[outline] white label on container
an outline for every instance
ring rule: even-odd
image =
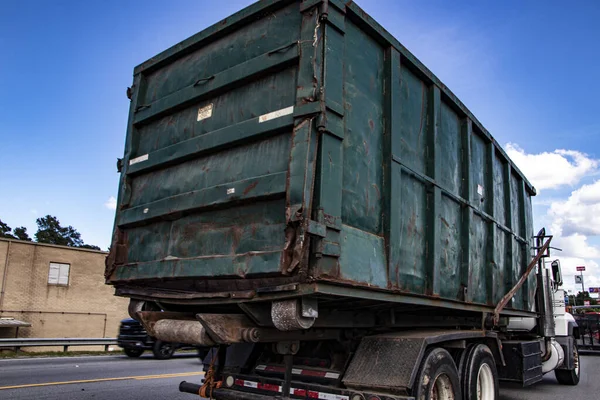
[[[199,109],[198,112],[197,117],[197,121],[199,121],[212,117],[213,105],[212,103],[208,105]]]
[[[228,190],[227,188],[227,192],[228,196],[230,194],[234,194],[235,192],[235,188],[229,188]]]
[[[482,186],[478,184],[477,187],[477,193],[481,196],[483,196],[483,188],[484,190],[483,186]]]
[[[291,106],[286,108],[271,112],[260,116],[259,119],[259,123],[261,123],[274,119],[284,116],[292,114],[294,110],[294,106]]]
[[[134,165],[134,164],[148,160],[149,156],[150,155],[147,154],[140,156],[130,160],[129,163],[129,165]]]

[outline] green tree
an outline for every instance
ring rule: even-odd
[[[36,222],[38,226],[38,230],[35,234],[36,242],[76,247],[83,244],[80,233],[76,231],[76,229],[71,226],[66,227],[62,227],[59,220],[53,216],[48,215],[37,219]]]
[[[86,244],[84,244],[80,246],[79,247],[87,249],[95,250],[99,250],[100,252],[101,248],[98,246]]]
[[[0,221],[0,238],[4,238],[15,239],[17,238],[11,234],[11,230],[12,230],[8,225],[1,220]]]
[[[583,305],[583,303],[585,300],[589,300],[591,306],[594,306],[598,304],[598,301],[595,299],[591,298],[589,293],[587,291],[585,292],[581,292],[577,293],[577,304],[579,304]]]
[[[4,222],[0,220],[0,238],[16,239],[28,241],[31,241],[31,239],[28,235],[25,227],[18,227],[13,230]],[[11,231],[12,230],[12,234]]]
[[[26,228],[22,226],[14,229],[13,232],[14,235],[17,239],[25,241],[32,241],[27,232],[27,228]]]
[[[591,298],[588,291],[580,292],[582,291],[578,292],[576,296],[570,295],[569,298],[570,305],[584,305],[584,301],[589,301],[591,306],[592,305],[597,305],[598,303],[597,299]]]
[[[73,247],[80,247],[100,250],[99,246],[88,245],[81,239],[81,235],[73,226],[62,227],[59,220],[54,216],[46,215],[45,217],[36,219],[38,230],[34,235],[37,242],[68,246]]]

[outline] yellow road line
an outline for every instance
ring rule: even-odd
[[[204,375],[204,371],[199,371],[201,372],[180,373],[170,374],[152,375],[135,377],[134,379],[136,380],[157,379],[163,378],[180,377],[191,376]]]
[[[90,383],[111,381],[130,380],[158,379],[165,378],[182,377],[204,375],[204,372],[200,371],[196,371],[192,372],[178,373],[168,374],[152,375],[123,377],[103,378],[83,380],[79,380],[58,382],[53,382],[8,386],[0,386],[0,390],[39,387],[85,383]]]

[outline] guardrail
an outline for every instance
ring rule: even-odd
[[[70,346],[104,346],[106,352],[109,346],[118,344],[116,338],[10,338],[8,339],[0,339],[0,348],[14,348],[17,353],[21,347],[53,346],[63,346],[63,351],[66,352]]]
[[[580,337],[577,341],[578,348],[581,350],[600,351],[600,314],[585,313],[587,314],[575,314],[573,315],[579,327]]]

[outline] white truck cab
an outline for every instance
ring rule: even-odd
[[[559,259],[551,262],[551,269],[543,268],[544,278],[540,281],[544,282],[542,289],[548,294],[544,297],[551,300],[550,305],[554,323],[554,335],[543,343],[544,351],[547,357],[542,364],[542,374],[554,371],[559,382],[573,385],[579,382],[579,357],[576,344],[576,338],[579,333],[577,324],[573,316],[566,312],[565,291],[559,287],[563,284]],[[531,318],[511,317],[507,327],[508,331],[532,332],[537,329],[541,318]],[[551,349],[545,349],[548,345]]]

